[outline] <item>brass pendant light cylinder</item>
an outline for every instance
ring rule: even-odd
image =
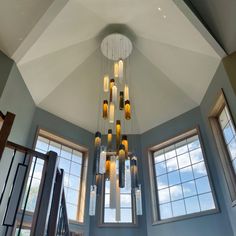
[[[122,91],[120,91],[119,102],[119,109],[122,110],[124,109],[124,92]]]
[[[108,118],[108,102],[109,101],[105,100],[103,102],[103,118],[106,119]]]
[[[112,147],[112,129],[110,129],[108,130],[107,139],[107,145],[108,151],[111,151]]]
[[[130,102],[131,101],[127,100],[125,102],[125,109],[124,107],[125,113],[125,118],[126,120],[130,120],[131,118],[131,109]]]
[[[122,135],[122,142],[120,142],[124,145],[125,149],[125,155],[127,159],[128,156],[128,140],[127,135]]]
[[[117,152],[118,152],[120,144],[121,134],[121,124],[120,120],[117,120],[116,123],[116,148]]]

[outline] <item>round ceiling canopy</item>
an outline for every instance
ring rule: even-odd
[[[123,60],[129,57],[132,52],[133,47],[132,43],[130,39],[124,35],[118,33],[114,33],[109,35],[104,38],[101,44],[101,50],[104,56],[109,59],[115,61],[120,60],[118,59],[123,59]]]

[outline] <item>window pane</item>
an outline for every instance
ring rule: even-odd
[[[82,165],[82,160],[83,154],[82,153],[75,150],[73,150],[72,159],[73,162],[76,162]]]
[[[178,216],[185,215],[186,213],[185,209],[184,202],[185,201],[182,200],[178,201],[172,202],[173,216]]]
[[[70,175],[69,178],[69,187],[74,189],[79,190],[80,186],[80,178],[72,175]]]
[[[161,161],[154,162],[155,168],[156,183],[160,216],[160,219],[164,219],[193,213],[202,211],[203,207],[200,206],[199,197],[205,195],[209,197],[209,201],[214,202],[212,195],[206,168],[198,135],[193,136],[182,141],[158,151],[159,156],[165,154],[165,159],[161,157]]]
[[[168,173],[169,186],[175,185],[180,183],[181,182],[180,178],[179,171],[176,171]]]
[[[71,166],[70,173],[76,176],[81,176],[81,170],[82,166],[81,165],[74,162],[71,162]]]
[[[186,210],[188,214],[195,213],[200,211],[199,200],[198,202],[198,197],[189,197],[191,198],[186,198],[185,200]]]
[[[48,151],[53,151],[57,153],[57,155],[60,155],[61,145],[60,144],[53,141],[50,141],[50,145],[49,146]]]
[[[73,205],[78,205],[78,191],[68,188],[67,197],[67,199],[66,199],[68,203],[75,204]]]
[[[65,172],[68,173],[70,172],[70,166],[71,162],[63,158],[60,158],[59,167],[60,168],[64,169]]]
[[[77,220],[77,206],[67,203],[67,210],[68,218],[72,220]]]
[[[236,158],[236,135],[231,141],[228,146],[229,151],[231,159],[232,160]]]
[[[160,205],[160,218],[162,219],[166,219],[172,217],[172,215],[171,204],[169,203],[165,204]]]
[[[72,149],[65,146],[62,146],[61,152],[60,156],[66,159],[71,160],[72,153]]]
[[[156,171],[157,175],[161,175],[166,173],[167,169],[166,171],[166,163],[164,162],[159,162],[161,163],[157,163],[155,166]]]
[[[211,193],[207,193],[207,194],[200,195],[199,198],[200,203],[201,211],[214,209],[215,207],[215,206],[212,195]]]
[[[189,153],[184,154],[179,156],[178,157],[179,168],[182,168],[190,165],[191,164],[189,156]]]

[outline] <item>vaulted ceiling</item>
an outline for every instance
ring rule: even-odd
[[[97,128],[99,88],[102,82],[101,71],[101,59],[100,44],[103,37],[109,33],[116,32],[125,34],[132,39],[134,47],[130,60],[131,75],[134,124],[133,133],[141,133],[173,118],[199,105],[214,75],[222,57],[226,54],[208,31],[183,1],[175,0],[122,0],[118,2],[113,0],[85,0],[38,1],[24,0],[20,2],[13,0],[10,4],[7,0],[1,5],[0,14],[0,47],[5,53],[16,61],[25,82],[37,106],[79,126],[94,132]]]

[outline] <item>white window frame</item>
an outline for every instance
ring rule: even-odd
[[[206,158],[206,153],[205,155],[204,147],[201,136],[199,127],[196,127],[186,132],[184,132],[179,135],[174,136],[174,137],[167,140],[148,149],[148,162],[149,172],[151,201],[152,225],[155,225],[167,223],[183,220],[189,219],[202,216],[213,214],[215,214],[219,212],[219,208],[218,203],[216,197],[215,190],[213,186],[211,175],[209,169]],[[215,208],[213,209],[202,211],[200,212],[192,213],[180,216],[176,216],[169,218],[165,219],[161,219],[159,211],[159,206],[157,192],[156,178],[155,174],[154,165],[154,152],[155,152],[166,147],[196,135],[198,135],[203,156],[203,159],[205,164],[211,190],[211,191],[215,205]]]
[[[218,118],[225,106],[229,111],[234,128],[236,128],[234,120],[229,106],[224,93],[223,89],[222,88],[218,95],[215,103],[209,114],[209,120],[216,144],[219,154],[224,173],[230,195],[232,206],[236,206],[236,175],[232,165],[227,147],[223,135],[222,130],[219,123]]]

